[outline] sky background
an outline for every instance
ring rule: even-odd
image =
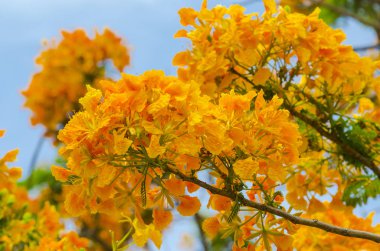
[[[22,107],[24,100],[19,92],[27,87],[32,75],[40,69],[35,65],[34,60],[41,50],[41,43],[43,39],[60,38],[60,29],[71,31],[77,28],[85,28],[92,36],[95,29],[111,28],[115,33],[124,38],[131,50],[131,66],[126,68],[126,72],[138,74],[151,69],[162,69],[168,74],[175,74],[175,69],[171,64],[172,58],[176,53],[189,47],[189,42],[182,39],[174,39],[173,35],[181,28],[177,11],[182,7],[193,7],[199,9],[202,0],[110,0],[106,1],[92,0],[0,0],[0,129],[6,129],[6,136],[0,140],[0,156],[10,149],[19,148],[20,152],[16,164],[23,167],[26,173],[37,143],[43,132],[42,126],[32,127],[29,122],[30,112]],[[340,22],[347,35],[346,43],[355,46],[368,45],[374,43],[375,35],[372,30],[353,22]],[[38,163],[51,163],[56,155],[50,141],[45,140],[41,154],[38,159]],[[254,0],[246,6],[249,12],[262,12],[263,8],[261,2]],[[369,211],[376,209],[374,203],[370,202],[368,206],[357,210],[359,215],[366,215]],[[209,6],[220,4],[229,5],[240,1],[215,1],[209,0]],[[197,250],[197,242],[190,250]],[[376,221],[380,223],[380,217],[376,216]]]

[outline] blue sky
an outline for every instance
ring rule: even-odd
[[[41,127],[32,127],[29,122],[30,112],[22,108],[23,98],[19,92],[26,88],[33,74],[38,71],[38,67],[34,64],[34,59],[40,52],[42,39],[59,38],[60,29],[71,30],[77,28],[83,28],[89,31],[106,27],[110,28],[125,39],[132,50],[132,65],[125,70],[130,73],[138,74],[150,69],[162,69],[168,74],[175,74],[175,70],[170,61],[176,52],[186,49],[189,45],[187,41],[173,38],[174,33],[181,28],[177,12],[181,7],[199,7],[202,0],[110,0],[106,1],[88,0],[0,0],[0,128],[7,131],[5,138],[0,139],[0,155],[11,149],[20,148],[20,153],[16,164],[25,168],[29,166],[30,160],[38,140],[43,131]],[[371,30],[353,22],[343,23],[347,34],[347,43],[356,46],[372,44],[375,40],[375,35]],[[45,141],[44,146],[39,158],[39,163],[49,163],[54,159],[55,153],[49,141]],[[247,6],[249,11],[261,12],[263,8],[261,2],[252,0],[253,3]],[[239,1],[210,1],[208,5],[238,3]],[[360,214],[366,214],[374,203],[370,203],[370,207],[360,210]]]

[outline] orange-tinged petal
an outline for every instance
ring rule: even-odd
[[[166,150],[167,149],[159,144],[159,139],[160,137],[156,135],[152,135],[149,146],[146,150],[150,158],[155,158],[159,155],[163,154]]]
[[[101,202],[98,206],[97,211],[100,213],[107,214],[111,215],[116,212],[116,209],[114,199],[108,199],[108,200]]]
[[[59,166],[53,165],[51,168],[52,174],[55,178],[57,180],[62,182],[66,182],[69,178],[69,176],[74,175],[76,174],[74,172],[70,170]]]
[[[218,195],[214,194],[210,196],[210,204],[212,209],[219,211],[228,211],[231,207],[231,199],[228,198],[220,195]]]
[[[263,0],[264,6],[266,10],[266,13],[271,14],[276,12],[276,4],[275,0]]]
[[[266,81],[270,78],[271,74],[271,71],[269,69],[265,68],[260,68],[255,74],[252,79],[253,82],[258,85],[262,85],[266,83]]]
[[[133,142],[129,139],[125,138],[124,133],[120,134],[118,134],[115,132],[113,133],[114,141],[114,150],[116,154],[124,154],[126,153]]]
[[[173,217],[171,212],[167,210],[155,209],[153,211],[153,223],[158,230],[162,230],[166,228],[172,221]]]
[[[159,135],[163,134],[163,131],[161,129],[157,128],[157,126],[152,122],[151,122],[144,120],[142,123],[142,125],[147,132],[153,134]]]
[[[85,96],[79,99],[80,104],[82,105],[85,110],[90,112],[94,112],[100,101],[101,100],[102,94],[100,90],[94,88],[89,85],[87,85],[87,92]]]
[[[160,231],[156,230],[151,230],[150,234],[150,238],[158,249],[160,249],[162,242],[162,233]]]
[[[313,197],[310,201],[310,202],[307,212],[309,214],[313,214],[318,212],[322,212],[326,210],[326,206],[321,202],[315,198]]]
[[[198,198],[199,197],[197,197],[184,196],[179,198],[180,202],[179,206],[177,207],[177,211],[183,216],[191,216],[198,212],[201,206],[201,204]]]
[[[0,158],[0,163],[11,162],[15,161],[19,151],[18,149],[13,149],[15,150],[12,150],[6,153],[4,157],[1,160]]]
[[[374,109],[374,105],[372,101],[370,99],[366,98],[360,98],[359,101],[359,105],[358,112],[360,113],[364,113],[366,111],[370,111]]]
[[[159,99],[154,102],[153,103],[149,105],[147,110],[149,114],[153,114],[153,115],[157,113],[168,106],[169,104],[170,99],[170,95],[166,94],[162,94],[164,95],[160,95]]]
[[[251,157],[246,159],[236,161],[233,167],[233,168],[235,172],[240,178],[245,179],[252,179],[254,174],[256,174],[259,169],[259,165],[258,161],[252,159],[254,158]]]
[[[174,34],[174,38],[180,38],[184,37],[185,38],[187,37],[187,33],[188,33],[186,30],[182,29],[178,31],[177,31],[175,35]]]
[[[21,178],[22,174],[22,168],[16,167],[9,169],[8,173],[11,179],[17,180],[17,179]]]
[[[196,191],[200,188],[199,186],[193,183],[189,182],[185,182],[187,189],[188,192],[191,193],[195,192]]]
[[[175,196],[181,196],[185,194],[185,185],[184,181],[174,178],[170,178],[172,179],[165,180],[165,186],[168,191]]]
[[[202,228],[205,233],[208,237],[212,239],[213,238],[217,235],[221,227],[221,225],[217,217],[212,217],[204,220],[202,224]]]
[[[84,191],[80,191],[80,189],[75,189],[71,191],[70,192],[67,196],[64,205],[65,203],[65,208],[68,213],[72,216],[77,216],[81,215],[86,212],[86,207],[85,196]]]
[[[190,8],[181,8],[178,13],[180,16],[180,23],[184,26],[190,25],[194,25],[195,24],[195,20],[198,15],[198,14],[194,9]]]
[[[188,65],[191,59],[191,56],[189,52],[187,51],[183,51],[185,52],[180,52],[175,55],[172,61],[172,64],[175,66],[184,66]]]
[[[293,244],[292,246],[293,241],[293,237],[292,237],[288,235],[281,235],[279,236],[273,236],[273,239],[275,244],[278,249],[278,250],[283,251],[289,251],[293,250]]]

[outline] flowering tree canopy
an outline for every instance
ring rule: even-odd
[[[16,184],[20,169],[10,169],[4,164],[14,159],[15,152],[8,153],[0,162],[0,250],[78,250],[82,248],[93,250],[125,250],[133,246],[145,247],[149,240],[159,249],[162,244],[162,236],[177,216],[193,216],[199,225],[204,249],[218,250],[218,246],[234,250],[379,250],[380,225],[373,226],[371,213],[366,219],[355,216],[353,209],[380,195],[380,79],[377,75],[380,63],[370,58],[360,57],[350,46],[342,44],[345,38],[344,32],[332,28],[319,18],[319,8],[307,15],[292,12],[289,8],[277,7],[273,0],[264,0],[265,13],[247,13],[241,5],[208,7],[205,0],[199,10],[184,8],[179,11],[182,28],[174,37],[188,39],[192,44],[187,50],[177,53],[172,62],[177,68],[177,76],[167,76],[163,71],[153,70],[137,75],[122,73],[119,80],[113,80],[106,75],[108,59],[121,72],[129,62],[128,50],[119,37],[107,30],[91,39],[81,30],[63,33],[62,41],[57,45],[53,44],[38,57],[37,62],[43,68],[33,78],[27,90],[23,92],[26,99],[25,105],[33,111],[32,123],[45,125],[47,136],[53,138],[61,157],[59,162],[51,167],[48,189],[40,189],[40,196],[31,200],[26,188],[33,188],[33,181]],[[78,231],[61,234],[62,225],[58,219],[74,217]],[[14,232],[22,226],[24,233]]]

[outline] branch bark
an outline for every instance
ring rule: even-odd
[[[376,44],[376,45],[365,46],[361,47],[355,47],[354,50],[358,52],[362,51],[366,51],[372,49],[380,49],[380,44]]]
[[[202,226],[202,218],[199,213],[196,213],[194,216],[195,221],[197,225],[199,231],[200,237],[203,247],[204,251],[209,251],[208,244],[203,231]]]
[[[339,137],[327,131],[323,128],[315,121],[295,110],[294,107],[287,103],[284,103],[284,107],[294,116],[300,119],[307,124],[316,130],[318,133],[327,138],[338,145],[345,152],[361,162],[362,164],[366,166],[373,171],[373,172],[380,180],[380,169],[373,161],[369,159],[365,156],[349,145],[344,143]]]
[[[174,174],[184,181],[187,181],[196,184],[201,187],[211,192],[211,193],[220,195],[236,201],[236,197],[242,205],[253,208],[273,214],[288,220],[294,224],[302,225],[320,229],[329,232],[344,236],[369,240],[380,243],[380,235],[375,234],[359,230],[344,228],[336,226],[319,221],[316,219],[307,219],[300,217],[292,215],[280,209],[276,208],[263,204],[248,200],[241,194],[234,191],[229,191],[220,189],[213,186],[202,181],[195,177],[190,177],[176,169],[169,166],[165,166],[166,171]]]
[[[299,112],[295,110],[295,109],[290,103],[284,102],[284,106],[293,116],[298,118],[316,130],[320,135],[325,137],[330,140],[336,144],[344,151],[359,161],[365,166],[372,170],[375,175],[380,179],[380,168],[372,160],[365,156],[357,150],[349,145],[345,143],[336,135],[326,130],[318,123],[314,120]],[[251,85],[257,89],[265,89],[262,87],[257,87],[252,81],[242,74],[238,72],[232,68],[231,71],[234,74],[242,78],[246,81],[250,83]]]
[[[99,230],[98,228],[94,228],[96,229],[89,227],[86,223],[82,222],[83,225],[80,232],[80,236],[87,238],[96,243],[99,244],[103,251],[112,251],[112,247],[106,242],[100,238],[99,234]]]
[[[325,2],[324,0],[320,0],[318,1],[312,1],[313,5],[323,7],[332,11],[342,16],[351,17],[355,19],[363,24],[367,26],[373,27],[376,31],[380,31],[380,22],[373,20],[368,19],[361,15],[350,11],[350,10]]]

